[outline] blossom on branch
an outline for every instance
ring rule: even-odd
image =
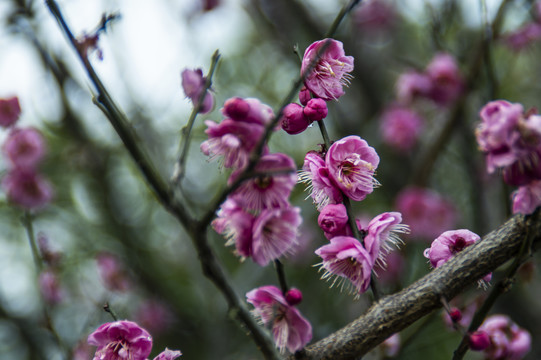
[[[204,91],[206,91],[204,98],[200,106],[200,112],[204,114],[210,112],[214,105],[214,96],[207,90],[205,90],[205,86],[207,79],[204,77],[201,69],[189,70],[191,69],[184,69],[181,74],[181,84],[185,94],[189,98],[190,98],[195,107],[197,106]]]
[[[364,244],[366,249],[372,258],[374,263],[378,263],[384,269],[386,265],[386,257],[394,248],[404,243],[402,239],[400,239],[399,234],[405,234],[409,233],[409,227],[402,223],[402,215],[398,212],[386,212],[374,217],[369,223],[365,230]]]
[[[246,296],[248,302],[254,306],[253,314],[260,319],[263,325],[270,326],[275,343],[282,353],[286,349],[292,353],[300,350],[312,339],[312,328],[310,324],[300,313],[294,306],[299,300],[299,295],[300,291],[293,296],[288,297],[295,300],[291,304],[282,293],[281,290],[274,286],[262,286],[247,293]]]
[[[327,152],[325,162],[330,177],[336,185],[346,196],[355,201],[363,201],[367,195],[373,192],[374,187],[379,186],[379,182],[374,178],[375,172],[379,163],[379,157],[374,149],[368,145],[366,141],[357,136],[348,136],[333,143]]]
[[[484,323],[479,327],[479,331],[485,332],[490,337],[490,343],[488,347],[484,349],[483,353],[487,359],[495,359],[518,360],[523,358],[531,349],[531,336],[529,332],[521,328],[508,317],[504,315],[493,315],[485,319]]]
[[[336,100],[345,93],[343,87],[348,85],[352,77],[349,73],[353,71],[353,57],[345,55],[342,42],[332,39],[324,39],[313,43],[307,48],[302,59],[301,74],[305,75],[313,61],[317,58],[314,66],[306,76],[304,83],[314,96],[326,100]],[[325,47],[324,51],[319,51]],[[318,52],[322,52],[320,53],[318,59]]]
[[[349,290],[350,293],[356,293],[357,296],[367,290],[370,284],[371,272],[374,265],[374,261],[368,252],[358,240],[349,236],[338,236],[331,239],[329,244],[321,247],[314,252],[322,258],[321,269],[325,270],[322,279],[329,280],[334,277],[331,287],[338,283],[342,290],[349,287],[348,285],[352,285]]]
[[[152,339],[149,333],[134,322],[125,320],[123,321],[117,321],[103,324],[91,334],[89,336],[87,341],[91,345],[98,346],[93,360],[117,360],[121,359],[140,360],[144,360],[149,356],[152,346]]]
[[[299,173],[299,182],[306,183],[308,184],[307,191],[309,191],[314,203],[317,206],[318,210],[324,207],[328,204],[332,204],[341,203],[343,198],[342,193],[338,187],[331,178],[327,167],[324,158],[321,153],[315,151],[311,151],[306,154],[302,170]]]
[[[529,184],[519,187],[519,189],[512,194],[513,206],[512,208],[513,214],[519,213],[524,215],[528,215],[533,213],[537,207],[541,205],[541,180],[537,180],[529,183]]]

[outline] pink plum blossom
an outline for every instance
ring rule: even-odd
[[[191,69],[184,69],[181,74],[181,81],[182,87],[186,96],[190,98],[195,107],[198,104],[203,91],[204,91],[206,81],[206,77],[204,77],[201,69],[189,70]],[[214,105],[214,97],[208,90],[202,102],[200,112],[204,114],[210,112]]]
[[[533,213],[537,207],[541,205],[541,180],[535,180],[526,185],[519,187],[519,189],[513,193],[512,200],[513,198],[513,209],[512,207],[513,214],[519,213],[524,215],[528,215]]]
[[[541,39],[541,24],[536,22],[532,22],[526,24],[522,27],[514,31],[504,35],[503,40],[506,45],[510,48],[515,51],[519,51],[527,47],[533,43]]]
[[[458,66],[454,57],[446,53],[437,53],[428,65],[426,69],[426,73],[431,81],[432,85],[428,95],[429,98],[439,105],[446,106],[456,101],[459,96],[462,92],[464,87],[462,78]]]
[[[344,94],[343,86],[347,86],[352,77],[349,73],[353,71],[353,56],[345,56],[342,42],[332,39],[324,39],[313,43],[307,48],[302,59],[301,74],[305,74],[308,70],[310,66],[318,56],[318,54],[325,46],[325,49],[319,56],[314,66],[306,76],[304,84],[311,92],[316,97],[326,100],[336,100]]]
[[[168,329],[173,324],[175,316],[171,309],[167,305],[166,303],[156,299],[150,299],[142,302],[136,309],[134,317],[136,322],[155,335]]]
[[[438,268],[465,248],[480,240],[480,236],[466,229],[462,229],[458,230],[452,230],[444,232],[432,242],[431,247],[426,249],[424,253],[424,256],[429,259],[431,264],[434,268]]]
[[[300,208],[294,207],[288,208],[268,209],[262,210],[253,223],[252,259],[261,266],[265,266],[271,261],[278,258],[284,254],[293,252],[295,246],[297,242],[298,229],[302,221],[300,214]]]
[[[46,269],[40,273],[38,281],[39,285],[39,288],[44,300],[51,305],[55,305],[61,302],[65,295],[59,284],[58,278],[55,272],[51,269]]]
[[[427,97],[432,88],[432,82],[428,75],[417,71],[410,70],[401,74],[397,80],[396,85],[396,92],[398,101],[402,104],[409,105],[416,97]]]
[[[41,133],[36,128],[25,128],[23,129],[16,129],[12,130],[3,145],[3,150],[11,162],[13,166],[21,168],[35,168],[46,154],[45,141]]]
[[[374,149],[368,145],[366,141],[357,136],[348,136],[333,143],[330,147],[326,155],[325,163],[328,170],[329,176],[346,196],[355,201],[359,201],[364,200],[366,196],[372,192],[375,187],[380,185],[374,177],[375,172],[379,163],[379,157]]]
[[[264,132],[264,128],[261,124],[231,120],[233,119],[225,119],[219,124],[209,120],[205,121],[207,128],[205,132],[209,138],[201,144],[201,151],[206,155],[211,156],[211,159],[217,156],[223,156],[223,166],[227,168],[242,168],[248,164],[250,154],[257,144]]]
[[[324,207],[321,211],[318,217],[318,224],[323,231],[325,235],[329,240],[336,236],[352,236],[352,231],[348,224],[348,216],[345,205],[341,204],[329,204]]]
[[[170,350],[167,348],[157,356],[153,359],[156,360],[174,360],[181,356],[182,355],[181,351],[175,350]]]
[[[433,239],[446,230],[454,227],[456,220],[456,211],[450,202],[442,197],[439,193],[429,189],[414,187],[408,187],[400,192],[397,197],[395,203],[396,210],[402,214],[404,222],[410,226],[411,235],[415,238]]]
[[[404,233],[409,233],[409,227],[406,225],[401,223],[402,217],[399,212],[386,212],[374,217],[369,223],[365,230],[364,244],[366,249],[373,260],[373,262],[378,263],[384,267],[386,263],[386,255],[390,253],[393,249],[393,247],[397,247],[404,242],[400,239],[399,234]]]
[[[481,150],[485,153],[488,173],[492,173],[496,168],[502,168],[504,179],[508,184],[518,186],[525,185],[532,181],[541,179],[541,168],[538,163],[541,156],[541,117],[531,112],[525,114],[522,105],[510,103],[503,100],[488,102],[480,111],[481,121],[476,130],[477,141]]]
[[[366,291],[370,285],[371,273],[374,264],[371,256],[361,243],[357,239],[347,236],[338,236],[331,239],[329,244],[319,248],[314,252],[322,258],[321,269],[326,270],[321,279],[329,280],[334,277],[331,288],[337,281],[342,290],[346,284],[349,287],[347,280],[352,286],[349,291],[358,295]]]
[[[297,181],[296,166],[293,159],[287,155],[282,153],[273,153],[262,156],[253,170],[263,175],[244,181],[230,196],[234,199],[246,209],[256,211],[268,208],[276,208],[289,206],[288,198]],[[237,170],[230,175],[229,183],[235,181],[240,174],[242,170]]]
[[[328,109],[326,103],[323,99],[319,98],[315,98],[309,100],[303,110],[305,116],[311,121],[319,121],[325,118],[328,113]]]
[[[480,236],[466,229],[460,229],[458,230],[450,230],[443,233],[431,243],[431,247],[426,249],[424,252],[424,256],[430,260],[432,267],[436,268],[440,267],[458,253],[480,240]],[[493,274],[489,273],[482,279],[487,282],[490,280]]]
[[[313,201],[319,210],[328,204],[341,203],[343,198],[341,191],[331,178],[325,162],[321,154],[315,151],[311,151],[306,154],[302,170],[299,173],[299,181],[308,184],[307,191],[309,191]]]
[[[15,124],[20,116],[21,110],[18,97],[14,96],[9,98],[4,99],[0,99],[0,126],[7,128]]]
[[[286,349],[292,353],[300,350],[312,339],[312,328],[310,324],[293,305],[288,302],[280,290],[274,286],[263,286],[251,291],[246,294],[247,301],[254,306],[253,313],[256,317],[260,318],[264,325],[270,326],[276,346],[283,352]]]
[[[8,199],[12,202],[23,208],[30,210],[36,210],[41,209],[50,203],[53,197],[53,191],[52,187],[48,181],[31,169],[26,169],[14,168],[6,174],[2,181],[2,186],[7,195]]]
[[[299,134],[306,130],[311,123],[310,119],[304,114],[303,108],[301,105],[294,103],[289,103],[283,110],[283,115],[280,121],[281,126],[284,131],[291,135]]]
[[[104,285],[107,289],[115,291],[124,292],[128,290],[131,286],[130,280],[120,260],[115,255],[104,252],[96,255],[97,268]]]
[[[495,359],[518,360],[522,359],[531,349],[531,336],[529,332],[521,328],[508,317],[504,315],[493,315],[485,319],[484,323],[479,327],[479,331],[485,332],[490,337],[490,345],[482,351],[487,359]]]
[[[91,334],[89,336],[87,341],[91,345],[98,346],[93,360],[117,360],[121,359],[140,360],[144,360],[149,356],[152,346],[152,339],[149,333],[134,322],[123,320],[103,324]]]
[[[236,254],[244,258],[251,256],[252,252],[253,224],[254,224],[255,216],[251,213],[246,211],[238,202],[231,198],[228,198],[221,206],[218,212],[217,217],[212,223],[213,228],[227,239],[226,245],[235,245],[236,249]]]
[[[237,121],[262,125],[266,125],[274,119],[274,114],[272,108],[255,98],[246,98],[234,97],[227,100],[226,101],[222,110],[223,115],[227,118]]]
[[[385,0],[372,0],[366,2],[357,8],[359,9],[353,14],[356,25],[363,31],[376,32],[387,30],[396,22],[397,15],[393,6]]]
[[[408,108],[393,106],[384,112],[381,119],[381,125],[380,127],[383,141],[388,145],[397,150],[406,152],[412,149],[415,145],[424,127],[424,121],[416,112]]]

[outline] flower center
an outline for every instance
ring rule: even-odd
[[[272,183],[272,177],[270,176],[258,176],[254,181],[257,187],[258,187],[261,189],[267,189]]]
[[[461,237],[458,237],[455,242],[450,248],[451,252],[453,253],[457,253],[461,251],[466,247],[467,247],[467,243],[465,239]]]

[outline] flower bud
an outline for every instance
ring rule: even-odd
[[[227,100],[224,105],[223,110],[223,114],[233,119],[233,120],[237,120],[245,118],[248,114],[250,110],[250,104],[243,99],[239,97],[235,97]]]
[[[462,314],[460,310],[456,308],[453,308],[449,313],[449,315],[454,324],[455,323],[459,322],[462,318]]]
[[[313,98],[308,101],[304,110],[304,115],[311,121],[318,121],[323,119],[328,115],[328,111],[326,103],[323,99],[319,98]]]
[[[5,99],[0,99],[0,126],[7,128],[13,125],[19,119],[21,111],[20,104],[17,96]]]
[[[309,126],[311,122],[305,116],[303,112],[303,108],[300,104],[292,103],[286,106],[283,111],[283,115],[281,121],[281,125],[283,130],[292,135],[298,134],[304,131]]]
[[[293,306],[299,304],[302,300],[302,295],[301,291],[295,288],[291,288],[286,294],[285,297],[289,305]]]
[[[299,93],[299,99],[300,103],[304,106],[306,106],[308,102],[311,98],[311,94],[309,90],[304,86],[303,86]]]
[[[490,344],[490,339],[487,333],[483,331],[476,331],[469,335],[469,345],[472,350],[477,351],[481,351],[487,348]]]

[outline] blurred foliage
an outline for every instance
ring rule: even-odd
[[[112,319],[101,307],[107,301],[120,317],[135,320],[137,307],[147,300],[159,300],[170,310],[166,329],[154,334],[154,356],[165,347],[182,350],[185,359],[260,359],[260,354],[241,328],[229,319],[224,299],[204,276],[196,254],[182,228],[158,203],[102,114],[92,105],[89,85],[66,42],[59,37],[42,1],[13,0],[2,3],[2,41],[6,41],[0,57],[24,45],[33,69],[17,68],[12,71],[31,72],[40,86],[35,89],[40,98],[23,94],[23,123],[38,126],[48,139],[48,159],[41,169],[55,187],[55,201],[34,217],[34,230],[46,234],[52,248],[62,254],[58,279],[67,293],[61,304],[45,306],[37,288],[37,275],[21,220],[24,212],[0,199],[0,359],[63,359],[99,325]],[[448,51],[458,59],[462,73],[467,75],[485,35],[481,11],[469,9],[479,4],[469,1],[391,2],[398,17],[391,27],[380,32],[369,32],[347,17],[335,37],[343,42],[347,54],[355,57],[354,79],[341,100],[330,104],[327,126],[334,140],[350,134],[361,135],[382,157],[377,178],[383,185],[354,209],[360,214],[373,215],[392,210],[396,194],[413,181],[414,171],[453,112],[427,103],[416,104],[429,125],[419,147],[409,154],[398,153],[381,142],[378,119],[381,113],[395,98],[395,80],[406,68],[424,68],[436,51]],[[223,189],[229,174],[199,153],[199,144],[205,139],[203,119],[221,120],[219,109],[226,99],[235,96],[258,98],[276,109],[298,75],[300,64],[294,46],[302,53],[309,44],[320,39],[345,1],[255,0],[224,2],[211,11],[181,12],[182,3],[164,0],[155,2],[170,19],[147,19],[153,25],[185,22],[184,31],[203,31],[211,16],[218,29],[233,11],[241,14],[236,40],[223,43],[223,56],[213,82],[217,106],[211,114],[198,116],[182,195],[196,215]],[[490,44],[491,69],[483,64],[474,74],[458,122],[424,183],[452,199],[461,216],[458,226],[484,234],[504,221],[508,214],[507,202],[511,189],[505,188],[497,176],[485,176],[483,158],[476,148],[473,133],[480,107],[490,100],[500,98],[523,103],[526,108],[538,106],[541,46],[537,43],[520,52],[512,51],[496,38]],[[123,18],[101,39],[106,63],[93,59],[115,98],[120,102],[157,166],[166,177],[171,173],[177,152],[180,132],[190,113],[180,89],[171,94],[136,87],[137,65],[128,68],[121,31]],[[304,302],[298,307],[314,326],[314,340],[319,340],[362,314],[372,301],[368,293],[357,301],[320,280],[313,251],[327,241],[317,226],[317,213],[300,185],[290,199],[302,208],[304,245],[300,252],[284,261],[289,284],[303,290]],[[533,348],[527,359],[541,358],[541,348],[535,341],[541,333],[538,269],[534,266],[532,280],[520,275],[512,290],[499,301],[494,312],[504,312],[533,334]],[[444,326],[439,313],[403,331],[402,338],[409,339],[396,359],[449,359],[460,338]],[[278,284],[272,265],[263,269],[249,260],[241,264],[221,237],[210,230],[213,247],[229,273],[239,295],[261,285]],[[99,279],[95,257],[103,251],[117,255],[127,272],[133,287],[124,293],[107,290]],[[305,153],[323,141],[316,126],[295,137],[278,131],[271,139],[270,149],[290,154],[301,167]],[[430,271],[422,252],[428,243],[411,242],[402,248],[407,267],[397,283],[382,287],[385,293],[395,292]],[[511,31],[529,19],[530,1],[515,1],[506,5],[502,31]],[[161,51],[211,53],[204,42]],[[208,61],[193,55],[200,63],[178,63],[170,76],[177,82],[181,67],[208,67]],[[97,13],[139,5],[119,0],[96,9]],[[59,2],[68,8],[69,18],[76,18],[76,0]],[[483,290],[473,288],[462,297],[471,299],[483,295]],[[491,17],[500,2],[490,1]],[[154,94],[162,96],[159,103],[153,102]],[[479,355],[471,352],[466,358],[477,359]]]

